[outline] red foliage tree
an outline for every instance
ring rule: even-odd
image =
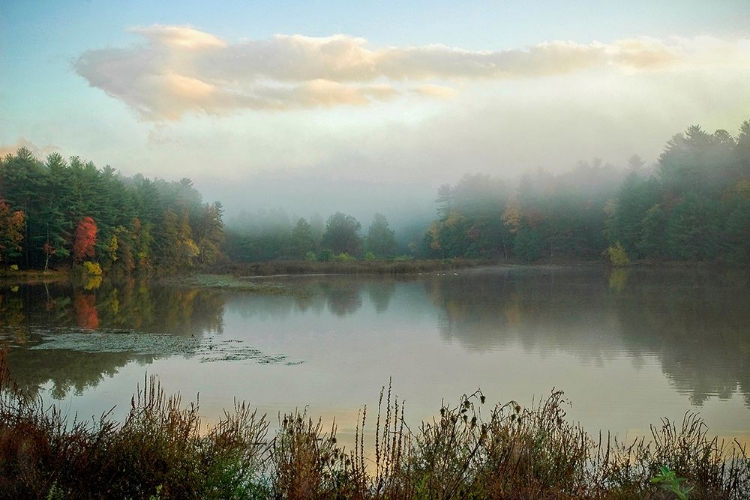
[[[74,232],[73,253],[75,260],[79,262],[84,260],[87,257],[94,257],[96,240],[97,228],[95,221],[91,217],[87,216],[80,220]]]
[[[24,237],[24,226],[25,216],[23,211],[12,211],[9,205],[0,197],[0,261],[7,260],[8,257],[18,253],[21,249],[21,244]]]

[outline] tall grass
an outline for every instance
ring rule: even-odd
[[[234,499],[253,498],[437,499],[492,498],[519,499],[576,499],[675,498],[674,494],[652,480],[665,472],[693,499],[750,499],[750,466],[745,448],[737,442],[725,444],[709,436],[705,424],[695,414],[687,414],[680,424],[666,420],[651,429],[651,434],[626,444],[602,435],[595,439],[565,417],[568,403],[561,391],[554,391],[545,399],[524,408],[514,401],[490,407],[480,391],[460,397],[456,405],[443,405],[438,415],[411,431],[404,420],[404,403],[393,396],[390,386],[381,393],[374,425],[374,451],[365,440],[368,410],[361,410],[352,451],[338,444],[335,423],[328,428],[302,411],[279,416],[279,429],[269,436],[269,422],[244,403],[236,403],[213,428],[202,427],[198,401],[183,406],[180,396],[168,397],[155,379],[146,379],[131,401],[129,415],[121,422],[115,422],[106,414],[91,422],[69,421],[53,406],[45,406],[41,399],[26,397],[8,376],[4,355],[0,356],[0,498]]]
[[[487,265],[487,261],[483,261],[459,259],[449,259],[445,260],[366,260],[338,262],[307,261],[291,260],[266,261],[253,263],[232,263],[213,266],[209,271],[219,274],[229,274],[237,276],[264,276],[287,275],[320,274],[373,274],[396,275],[413,274],[445,271]]]

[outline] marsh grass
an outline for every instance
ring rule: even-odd
[[[413,430],[405,423],[403,402],[393,395],[390,385],[382,390],[374,422],[374,451],[365,437],[370,418],[366,407],[360,411],[353,450],[347,450],[337,442],[335,422],[328,428],[302,410],[279,416],[279,428],[271,437],[267,420],[244,403],[238,403],[214,426],[205,429],[201,424],[198,401],[184,405],[179,396],[168,397],[155,379],[147,378],[132,399],[128,416],[121,422],[114,422],[108,413],[91,422],[70,421],[53,406],[45,406],[41,399],[26,396],[9,378],[4,355],[0,353],[0,498],[235,499],[251,498],[328,499],[473,499],[674,498],[674,493],[662,487],[666,478],[694,499],[750,499],[750,466],[745,449],[738,442],[724,443],[709,436],[704,422],[696,415],[688,412],[680,425],[665,419],[649,435],[624,444],[609,436],[594,439],[565,415],[569,403],[559,390],[526,408],[514,401],[490,407],[480,391],[460,397],[456,405],[443,404],[438,415]]]
[[[372,274],[397,275],[439,272],[444,272],[449,270],[476,267],[482,265],[487,265],[488,261],[480,261],[461,259],[433,260],[404,260],[393,259],[389,260],[370,260],[324,261],[284,260],[241,264],[236,263],[217,266],[209,270],[219,275],[250,276],[267,276],[290,275],[319,274]]]

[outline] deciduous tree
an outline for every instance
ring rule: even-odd
[[[10,259],[19,257],[21,253],[24,234],[25,216],[23,212],[19,210],[13,211],[7,203],[0,198],[0,262],[6,262]]]
[[[353,216],[337,212],[328,219],[322,241],[323,248],[329,249],[335,254],[346,253],[353,256],[357,256],[361,253],[362,247],[362,239],[359,235],[361,224]]]
[[[78,263],[87,258],[93,258],[95,255],[95,250],[97,231],[97,226],[93,218],[89,216],[84,216],[78,223],[74,232],[73,251],[74,258]]]

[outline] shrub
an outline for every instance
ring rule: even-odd
[[[89,261],[85,261],[83,264],[86,274],[93,276],[102,276],[102,271],[101,267],[99,263]]]
[[[617,267],[621,267],[626,266],[630,264],[630,260],[624,248],[619,241],[615,245],[609,246],[605,252],[609,258],[612,265]]]
[[[318,260],[322,262],[328,262],[333,260],[334,256],[333,252],[329,249],[323,249],[318,256]]]
[[[342,252],[334,257],[334,261],[339,262],[350,262],[358,260],[354,257],[345,252]]]

